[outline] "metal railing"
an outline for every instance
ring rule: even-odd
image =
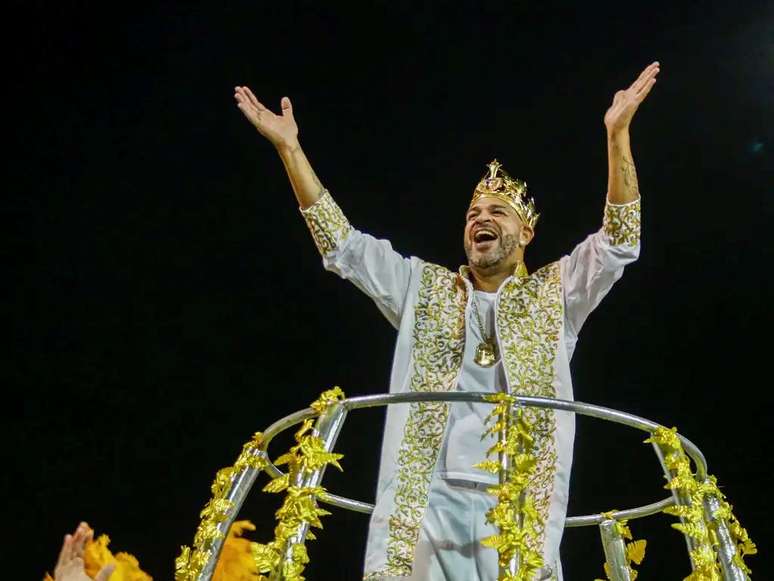
[[[326,451],[332,451],[349,410],[419,402],[473,402],[494,405],[486,399],[493,394],[482,392],[413,392],[396,394],[382,394],[349,398],[328,407],[317,419],[315,426],[316,435],[323,439]],[[625,553],[625,543],[615,525],[617,521],[636,519],[659,513],[673,504],[689,506],[691,501],[674,491],[672,496],[653,503],[620,511],[568,517],[565,521],[565,527],[598,526],[607,564],[613,581],[630,581],[631,577]],[[580,402],[548,398],[514,395],[515,405],[565,411],[631,427],[651,434],[664,426],[639,416],[600,406]],[[719,499],[710,496],[705,502],[705,524],[712,529],[717,540],[716,550],[724,581],[748,581],[749,577],[734,561],[736,547],[725,520],[716,515]],[[248,467],[234,477],[228,497],[233,506],[226,519],[219,524],[220,538],[213,542],[208,559],[199,577],[199,581],[209,581],[213,575],[225,536],[251,489],[260,470]],[[285,475],[269,459],[267,449],[272,440],[280,433],[318,414],[311,407],[288,415],[270,425],[263,433],[263,441],[257,453],[267,462],[264,471],[274,479]],[[698,447],[685,437],[678,435],[685,452],[695,465],[695,477],[699,483],[708,479],[706,460]],[[369,503],[326,493],[319,497],[322,502],[345,509],[367,514],[373,511],[374,506]],[[324,467],[293,484],[297,486],[317,486],[323,481]],[[304,542],[308,529],[305,524],[289,542],[284,551],[289,556],[294,545]],[[675,476],[665,464],[666,451],[657,444],[652,444],[668,480]],[[684,535],[689,553],[696,548],[695,540],[690,535]]]

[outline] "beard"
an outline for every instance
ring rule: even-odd
[[[470,265],[482,269],[487,269],[498,265],[505,261],[518,247],[518,241],[515,235],[507,234],[501,237],[496,245],[490,250],[484,253],[476,253],[473,248],[473,244],[468,241],[465,242],[464,249]]]

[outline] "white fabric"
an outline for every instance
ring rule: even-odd
[[[484,423],[492,409],[492,405],[466,402],[450,403],[450,417],[447,429],[447,434],[436,471],[443,478],[447,478],[492,484],[497,484],[497,476],[473,467],[486,458],[487,450],[496,442],[493,435],[481,441]],[[470,308],[467,313],[466,324],[467,332],[462,369],[458,382],[457,389],[461,391],[486,392],[506,391],[506,379],[502,359],[498,360],[497,364],[489,368],[481,367],[474,362],[474,356],[478,345],[484,340],[476,319],[474,309]],[[474,291],[474,300],[478,302],[481,321],[488,338],[494,337],[495,328],[494,307],[497,293]]]
[[[408,392],[412,368],[414,312],[424,262],[416,257],[404,258],[393,250],[390,242],[353,230],[337,248],[323,257],[325,268],[352,282],[370,297],[398,332],[390,383],[390,392]],[[612,246],[606,233],[601,230],[588,237],[560,261],[565,317],[555,364],[554,388],[559,399],[574,399],[569,364],[581,328],[587,316],[599,303],[622,273],[624,266],[638,258],[639,246]],[[459,532],[456,526],[432,527],[431,518],[440,511],[437,479],[451,478],[473,482],[495,482],[492,476],[470,466],[482,460],[488,446],[478,440],[484,429],[483,421],[490,412],[484,404],[453,404],[447,428],[447,436],[438,462],[422,532],[425,537],[432,537],[429,547],[442,544],[446,534],[456,544]],[[400,446],[409,406],[397,405],[388,408],[383,444],[375,510],[372,515],[365,564],[366,572],[384,570],[389,529],[388,520],[394,508],[393,497],[389,494],[395,477],[397,452]],[[556,412],[557,469],[546,532],[544,558],[546,563],[556,563],[566,515],[574,434],[574,417],[567,412]],[[471,360],[481,337],[469,302],[466,314],[465,354],[457,388],[463,390],[494,391],[503,387],[505,382],[501,365],[484,371]],[[476,292],[488,332],[493,331],[496,295]],[[424,580],[458,579],[491,581],[497,577],[474,574],[469,577],[447,577],[442,566]],[[417,546],[415,571],[428,566],[427,559],[433,559]],[[473,289],[466,279],[470,298]],[[483,524],[484,513],[476,517]],[[490,551],[493,556],[496,570],[496,552]]]
[[[486,485],[472,481],[442,478],[437,473],[431,484],[430,495],[431,501],[427,509],[416,548],[414,569],[410,577],[383,576],[375,577],[372,581],[435,581],[446,580],[455,581],[482,580],[495,581],[498,576],[498,562],[496,550],[483,546],[480,541],[497,533],[497,529],[481,517],[496,504],[496,499],[486,492]],[[559,563],[553,563],[542,571],[536,580],[562,581],[561,569]],[[555,570],[558,576],[552,576]]]
[[[474,580],[479,579],[496,580],[498,572],[497,555],[496,550],[482,546],[480,541],[498,532],[481,518],[497,501],[483,489],[477,489],[473,483],[434,478],[430,490],[430,497],[434,500],[428,505],[416,549],[414,569],[410,577],[381,576],[380,581],[405,580],[416,581],[439,580]]]

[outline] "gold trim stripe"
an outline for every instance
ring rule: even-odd
[[[639,197],[636,201],[622,205],[616,205],[606,202],[603,223],[603,228],[605,232],[610,238],[611,244],[615,246],[622,245],[636,246],[640,242],[641,228],[641,203]]]
[[[508,383],[516,394],[554,398],[556,394],[553,384],[555,373],[554,366],[562,328],[563,312],[561,278],[559,262],[555,262],[522,279],[514,278],[505,285],[499,302],[497,323]],[[526,418],[533,426],[537,464],[534,476],[527,489],[541,518],[536,523],[537,534],[528,540],[535,544],[532,549],[542,554],[545,541],[545,526],[548,519],[556,472],[557,453],[555,440],[556,420],[553,410],[527,408],[524,413]]]
[[[411,405],[398,456],[397,485],[394,498],[395,509],[389,520],[386,566],[382,572],[368,574],[367,579],[382,576],[410,576],[412,571],[415,550],[428,501],[428,491],[445,432],[449,409],[448,404],[440,402],[423,402]],[[463,359],[466,292],[456,284],[456,275],[443,267],[427,264],[422,271],[418,300],[415,310],[414,345],[414,369],[410,385],[411,391],[448,391],[454,388]]]
[[[352,229],[350,224],[340,208],[333,199],[328,190],[323,190],[320,199],[311,206],[301,211],[320,254],[324,256],[337,248],[348,236]]]

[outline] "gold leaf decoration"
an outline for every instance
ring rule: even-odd
[[[211,486],[212,496],[200,513],[200,523],[194,538],[193,547],[182,546],[180,555],[175,559],[175,581],[195,581],[199,577],[211,554],[214,542],[224,536],[219,526],[230,517],[234,505],[227,499],[232,483],[244,471],[249,469],[262,470],[266,465],[267,461],[260,447],[263,441],[262,433],[256,432],[244,446],[234,465],[218,471]]]
[[[510,468],[499,484],[488,488],[488,492],[497,497],[498,503],[487,512],[486,519],[497,527],[498,533],[480,541],[483,545],[497,550],[499,564],[502,572],[498,581],[528,581],[544,566],[542,554],[533,549],[538,527],[543,525],[542,520],[528,492],[528,485],[537,465],[537,460],[533,453],[534,441],[531,434],[532,427],[520,406],[513,410],[517,399],[510,394],[498,393],[486,399],[496,404],[486,420],[489,426],[483,435],[496,434],[499,439],[489,450],[487,455],[496,457],[479,463],[476,467],[494,474],[500,474],[501,467],[496,458],[502,453],[508,457]],[[518,553],[520,566],[515,576],[507,572],[508,564]]]
[[[718,544],[717,536],[713,528],[708,528],[705,519],[705,498],[714,497],[720,505],[711,518],[727,522],[730,534],[736,546],[736,551],[733,562],[748,575],[752,572],[744,562],[744,556],[757,554],[757,548],[732,512],[732,507],[718,487],[716,478],[710,475],[701,483],[691,471],[690,460],[684,450],[676,428],[657,428],[645,442],[659,445],[664,453],[664,464],[674,475],[665,487],[678,493],[689,501],[689,505],[668,507],[662,512],[680,517],[683,522],[673,524],[672,527],[695,540],[696,548],[689,552],[694,571],[683,581],[720,581],[722,577],[715,548]]]
[[[264,487],[264,491],[274,493],[286,492],[284,502],[276,514],[277,522],[274,539],[266,544],[251,542],[242,549],[239,562],[244,563],[244,549],[248,546],[252,565],[250,579],[267,580],[281,571],[287,581],[302,581],[304,568],[309,561],[304,542],[292,542],[303,525],[322,528],[321,517],[331,513],[317,506],[317,500],[325,491],[324,487],[296,485],[305,477],[330,464],[341,470],[339,462],[343,455],[327,451],[321,438],[314,434],[314,419],[306,419],[295,434],[296,445],[276,460],[275,465],[287,465],[288,473],[272,480]],[[201,521],[194,538],[193,549],[183,545],[175,563],[175,581],[196,581],[210,557],[214,542],[223,536],[219,526],[232,516],[233,505],[228,499],[232,484],[247,469],[263,470],[269,463],[262,449],[263,437],[257,432],[244,446],[234,465],[218,471],[211,487],[212,497],[201,511]],[[331,406],[345,400],[345,394],[338,386],[323,393],[310,407],[319,415]],[[310,532],[305,536],[311,540],[315,536]]]
[[[275,493],[284,491],[286,495],[282,505],[276,512],[275,538],[267,544],[253,543],[252,550],[254,562],[260,573],[258,580],[268,580],[280,572],[287,581],[304,581],[303,572],[309,560],[304,542],[298,542],[296,537],[303,526],[322,528],[321,517],[329,515],[328,511],[319,507],[316,501],[327,491],[321,486],[298,485],[308,476],[328,465],[332,465],[342,471],[339,461],[344,455],[326,451],[324,441],[314,433],[312,419],[306,419],[295,435],[296,444],[289,451],[278,458],[275,464],[288,466],[287,474],[275,478],[264,487],[264,491]],[[310,407],[319,415],[329,408],[345,399],[345,394],[338,386],[323,393]],[[305,539],[314,540],[315,536],[310,530]]]

